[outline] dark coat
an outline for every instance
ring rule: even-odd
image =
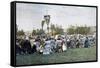
[[[90,45],[89,41],[90,40],[86,39],[84,45],[85,48],[88,48]]]
[[[22,47],[24,51],[25,52],[26,52],[30,53],[31,51],[31,44],[29,40],[25,40],[23,43]]]

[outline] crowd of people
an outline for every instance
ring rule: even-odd
[[[44,37],[38,36],[32,40],[28,38],[30,37],[25,37],[24,39],[20,38],[21,39],[16,39],[16,55],[23,54],[21,55],[30,54],[37,53],[45,55],[48,54],[50,54],[58,52],[63,52],[69,50],[67,49],[82,48],[88,48],[96,45],[96,37],[92,36],[94,35],[90,36],[77,36],[71,35],[73,36],[69,35],[71,36],[67,35],[69,36],[63,36],[65,35],[61,36],[62,35],[55,37],[50,36],[46,37]]]

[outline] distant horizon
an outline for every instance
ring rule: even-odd
[[[23,30],[25,32],[33,32],[31,31],[36,30],[38,29],[34,29],[26,31],[22,29],[17,29],[19,30]],[[63,27],[64,31],[68,29],[70,27],[64,29]],[[89,27],[97,27],[95,26],[86,26]],[[43,30],[47,32],[47,29],[43,29]],[[72,24],[71,26],[73,26]],[[84,26],[85,26],[85,25],[84,24]],[[75,26],[74,25],[74,27],[75,27]],[[79,26],[78,25],[78,27],[79,27]],[[80,27],[81,27],[81,26],[80,25]],[[41,29],[41,28],[40,27],[40,29]]]
[[[29,4],[21,3],[17,3],[16,8],[17,9],[16,12],[16,16],[17,16],[16,20],[18,27],[19,30],[21,30],[21,29],[25,31],[25,32],[28,31],[32,31],[34,29],[40,29],[41,27],[41,22],[44,18],[43,19],[44,15],[48,15],[48,13],[51,17],[50,22],[50,26],[51,24],[51,23],[55,25],[58,24],[56,25],[62,26],[63,29],[67,29],[70,25],[74,26],[78,25],[76,26],[86,26],[84,25],[91,26],[96,26],[96,8],[92,7],[84,7],[76,6],[78,7],[74,6],[65,6],[53,5],[37,4]],[[44,28],[45,31],[47,27],[47,26],[45,23]]]

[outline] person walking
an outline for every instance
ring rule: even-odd
[[[84,47],[87,48],[90,46],[90,45],[88,37],[87,36],[84,43]]]

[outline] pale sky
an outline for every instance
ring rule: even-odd
[[[39,4],[35,4],[21,3],[17,3],[16,10],[16,17],[17,15],[16,20],[18,27],[18,29],[23,29],[25,31],[30,31],[34,29],[40,29],[41,27],[41,21],[43,20],[43,16],[47,14],[49,14],[51,16],[50,25],[51,23],[56,24],[60,26],[65,29],[69,27],[68,26],[72,25],[76,26],[74,25],[80,25],[78,26],[83,25],[87,24],[85,25],[90,26],[96,26],[96,8],[92,7],[85,7],[71,6],[51,5]],[[45,24],[44,29],[46,29],[46,25]]]

